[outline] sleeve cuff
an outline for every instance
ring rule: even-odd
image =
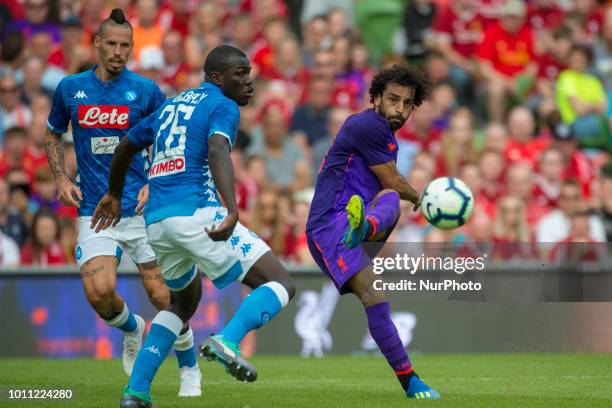
[[[48,121],[47,120],[47,125],[48,129],[55,133],[64,135],[63,134],[67,133],[67,128],[61,128],[54,126]]]
[[[231,152],[232,148],[232,140],[230,136],[226,133],[218,130],[213,130],[209,132],[209,134],[208,138],[212,137],[214,134],[218,134],[223,136],[227,138],[229,143],[230,149]]]

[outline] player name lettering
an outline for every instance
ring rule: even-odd
[[[83,128],[102,128],[125,129],[129,128],[129,106],[113,105],[80,105],[78,109],[79,125]]]
[[[154,162],[150,170],[149,174],[149,178],[153,178],[177,173],[185,171],[185,162],[184,157],[180,156],[181,157],[173,157],[158,161]]]

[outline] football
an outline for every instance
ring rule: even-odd
[[[453,177],[441,177],[430,182],[423,193],[421,205],[421,211],[428,222],[438,228],[446,230],[457,228],[465,224],[472,214],[474,202],[473,194],[467,185],[462,181]]]

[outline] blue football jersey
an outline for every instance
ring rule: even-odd
[[[130,142],[143,148],[153,145],[151,166],[149,172],[149,200],[145,209],[145,222],[151,224],[169,217],[193,215],[198,208],[221,205],[208,165],[208,139],[214,134],[219,134],[228,138],[230,145],[234,142],[240,118],[239,106],[232,100],[224,96],[220,88],[212,83],[204,82],[200,88],[188,90],[166,101],[155,114],[148,117],[131,130],[128,135]]]
[[[95,65],[91,70],[66,77],[59,84],[54,94],[47,125],[51,131],[61,134],[66,133],[70,122],[71,124],[78,169],[76,183],[83,194],[83,200],[80,204],[79,216],[91,216],[98,202],[108,189],[108,179],[112,155],[121,138],[135,125],[163,104],[165,97],[157,85],[152,81],[126,69],[114,80],[106,82],[101,81],[94,73]],[[135,214],[138,192],[147,181],[145,166],[148,166],[146,152],[133,160],[127,176],[122,203],[122,216],[131,216]]]

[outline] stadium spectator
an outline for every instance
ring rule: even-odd
[[[473,145],[474,137],[474,129],[473,118],[469,110],[460,107],[451,117],[448,130],[443,134],[441,142],[441,153],[439,157],[438,172],[440,176],[446,175],[455,176],[457,175],[462,164],[472,161],[475,155],[475,150]]]
[[[58,214],[62,205],[57,196],[57,190],[54,178],[50,168],[46,167],[41,167],[35,173],[33,186],[29,204],[31,213],[35,213],[44,208],[51,209],[54,213]]]
[[[593,64],[594,71],[603,82],[604,88],[609,91],[612,90],[612,7],[608,7],[605,16],[604,24],[601,35],[597,40],[593,48],[594,53]]]
[[[398,141],[398,152],[397,165],[398,171],[402,174],[407,174],[409,169],[412,167],[412,162],[415,154],[423,150],[436,154],[440,154],[442,134],[439,130],[433,127],[434,113],[433,105],[431,101],[424,101],[420,107],[416,109],[403,127],[395,134]]]
[[[303,99],[303,95],[310,79],[310,73],[303,63],[300,51],[300,46],[296,38],[292,36],[288,36],[279,42],[278,48],[274,54],[272,67],[266,72],[262,72],[262,78],[273,80],[282,80],[289,98],[299,101]]]
[[[575,137],[573,128],[562,123],[558,112],[555,112],[548,117],[549,126],[553,139],[552,145],[563,152],[567,165],[565,169],[564,178],[566,179],[573,178],[577,179],[582,186],[583,194],[588,198],[590,195],[590,188],[595,175],[594,167],[593,163],[587,155],[578,149],[578,142]]]
[[[136,13],[137,17],[133,24],[133,39],[134,45],[132,51],[132,56],[135,61],[139,63],[141,56],[141,50],[150,46],[160,48],[163,39],[164,31],[160,23],[155,20],[158,11],[157,0],[136,0]]]
[[[187,0],[169,0],[163,3],[158,13],[157,20],[163,28],[164,32],[173,31],[179,32],[183,38],[187,37],[190,29],[189,25],[190,15],[190,2]]]
[[[536,76],[535,89],[536,93],[531,95],[526,103],[530,108],[534,107],[543,118],[556,109],[555,89],[555,84],[560,73],[567,68],[567,63],[572,45],[571,32],[566,26],[560,26],[555,29],[547,43],[548,45],[544,51],[538,58],[538,68]]]
[[[50,15],[51,8],[48,0],[25,0],[25,15],[23,19],[15,19],[8,24],[5,30],[5,34],[16,32],[23,32],[25,36],[28,40],[35,34],[40,32],[47,33],[51,36],[53,43],[58,44],[61,39],[59,29],[56,24],[59,16]]]
[[[558,208],[552,211],[541,219],[536,228],[536,241],[542,243],[554,243],[562,241],[568,237],[571,227],[571,216],[580,211],[584,211],[585,203],[580,185],[575,180],[569,180],[563,183],[558,199]],[[605,242],[606,238],[604,227],[601,219],[592,214],[589,218],[589,233],[591,238],[597,242]]]
[[[27,146],[24,151],[22,165],[24,170],[32,177],[37,171],[37,170],[43,167],[49,167],[44,148],[44,139],[47,127],[46,126],[46,118],[42,116],[38,116],[35,121],[33,120],[28,130]]]
[[[404,53],[405,57],[409,60],[418,60],[424,58],[427,51],[426,46],[426,37],[429,33],[433,24],[439,6],[432,0],[415,0],[407,3],[403,18],[403,28],[405,36],[406,45],[406,49]]]
[[[486,30],[481,43],[478,48],[478,55],[481,73],[486,82],[487,94],[487,104],[489,119],[496,121],[502,121],[504,112],[509,97],[520,98],[525,96],[531,85],[530,77],[534,78],[537,68],[533,46],[533,33],[530,27],[525,23],[526,13],[525,3],[521,0],[507,0],[502,9],[502,17],[499,23],[492,26]]]
[[[296,238],[294,256],[296,263],[304,265],[315,266],[316,264],[310,253],[307,243],[306,232],[306,224],[314,191],[310,188],[305,190],[297,192],[293,195],[293,206],[292,211],[295,218],[295,223],[293,227],[293,234]]]
[[[3,148],[0,152],[0,176],[4,175],[9,171],[15,169],[23,169],[23,160],[27,144],[27,133],[25,129],[21,127],[13,127],[6,130]]]
[[[433,86],[430,99],[433,104],[434,115],[433,126],[436,129],[440,131],[445,131],[449,126],[450,120],[454,111],[457,107],[457,103],[456,92],[449,82],[441,82]]]
[[[506,151],[506,147],[508,144],[508,131],[504,125],[500,123],[492,122],[485,127],[484,134],[484,141],[483,146],[484,150],[492,150],[502,154]]]
[[[304,61],[307,66],[312,67],[314,64],[314,56],[317,50],[325,49],[329,49],[331,45],[331,40],[329,28],[329,21],[327,15],[321,14],[313,17],[302,25],[302,56]]]
[[[0,76],[0,129],[1,133],[0,138],[0,144],[1,144],[4,134],[9,128],[16,127],[27,128],[32,120],[32,114],[29,108],[20,101],[20,89],[13,75],[7,72]]]
[[[527,222],[529,226],[533,226],[537,224],[541,218],[551,210],[551,207],[544,205],[535,199],[534,190],[534,183],[535,175],[530,164],[526,163],[517,163],[509,166],[506,175],[506,192],[520,199],[525,207],[526,211]]]
[[[295,136],[303,140],[303,146],[314,146],[319,140],[326,139],[328,123],[331,110],[331,95],[333,83],[324,78],[314,78],[309,83],[308,94],[306,102],[295,109],[291,124],[291,130]]]
[[[20,252],[18,246],[12,238],[0,231],[0,267],[5,268],[10,268],[19,266],[20,262]]]
[[[533,235],[529,226],[527,218],[527,209],[521,197],[509,195],[499,200],[499,208],[495,218],[493,230],[493,241],[494,245],[493,254],[494,259],[510,260],[512,259],[519,260],[533,258],[535,254],[533,244]]]
[[[493,219],[495,212],[495,203],[488,199],[483,192],[483,173],[480,167],[475,163],[465,163],[460,169],[458,176],[470,189],[474,197],[474,206],[473,213],[481,213],[490,218]]]
[[[601,30],[604,16],[603,9],[599,4],[597,0],[572,0],[572,12],[565,19],[571,23],[574,34],[574,41],[581,45],[591,46],[594,42]]]
[[[283,259],[291,259],[295,252],[295,238],[290,227],[283,216],[280,206],[280,198],[275,189],[268,188],[259,193],[251,219],[250,229],[267,243],[275,254]]]
[[[63,22],[61,30],[61,46],[52,51],[49,57],[49,63],[61,69],[68,74],[73,74],[78,72],[79,67],[91,61],[93,57],[92,53],[92,49],[83,45],[84,30],[81,22],[76,16],[70,16]]]
[[[534,166],[542,150],[549,144],[549,140],[541,137],[535,137],[535,120],[532,113],[526,108],[522,106],[517,106],[511,110],[508,116],[507,124],[509,132],[509,137],[504,152],[507,163],[526,162]]]
[[[483,41],[485,19],[479,13],[476,3],[472,0],[452,0],[447,8],[439,11],[436,16],[433,26],[433,47],[444,55],[448,61],[452,64],[450,73],[451,81],[459,96],[461,103],[467,103],[471,95],[470,89],[473,84],[473,78],[478,70],[474,59],[478,45]]]
[[[262,121],[263,141],[254,143],[249,149],[249,154],[261,156],[266,161],[267,179],[270,184],[280,187],[288,187],[299,190],[311,185],[309,164],[301,147],[292,141],[287,132],[289,119],[286,105],[281,101],[273,100],[266,103],[262,109],[261,115]]]
[[[39,266],[60,265],[66,264],[66,260],[63,248],[60,242],[60,230],[59,221],[55,213],[50,209],[43,208],[35,214],[32,222],[30,242],[24,245],[21,251],[21,265],[35,265]]]
[[[606,242],[611,243],[612,241],[612,166],[608,165],[602,173],[601,186],[601,218],[604,224],[606,236]]]
[[[238,13],[232,17],[227,27],[227,31],[226,33],[230,43],[250,55],[253,45],[254,30],[252,24],[250,16],[245,13]]]
[[[325,156],[333,140],[348,117],[350,116],[351,112],[348,108],[336,107],[330,111],[324,138],[320,138],[312,147],[312,161],[313,179],[314,181],[322,165]]]
[[[185,42],[185,57],[187,65],[192,69],[201,69],[208,51],[222,42],[221,17],[220,10],[214,2],[205,2],[200,5],[191,18],[189,35]]]
[[[271,75],[270,71],[273,70],[275,55],[282,40],[289,35],[288,27],[285,19],[281,17],[272,17],[266,21],[263,27],[263,38],[256,44],[251,60],[253,73],[253,77],[261,76],[268,79]]]
[[[563,184],[564,172],[566,165],[565,158],[560,150],[551,146],[542,152],[539,159],[538,166],[538,173],[534,174],[534,179],[535,185],[533,194],[536,202],[541,206],[546,207],[556,207],[558,198]]]
[[[567,265],[568,263],[579,264],[597,262],[602,262],[602,265],[606,265],[609,261],[609,256],[606,245],[598,241],[594,240],[591,230],[590,218],[592,215],[586,211],[579,211],[571,215],[570,220],[570,229],[568,237],[558,242],[553,248],[550,256],[551,260]]]
[[[25,63],[23,67],[23,82],[21,88],[22,93],[21,97],[24,104],[31,106],[31,102],[33,97],[38,94],[42,94],[50,98],[53,96],[53,88],[44,87],[43,76],[45,73],[45,64],[39,57],[30,57]]]
[[[27,226],[21,215],[14,209],[10,207],[9,202],[10,194],[9,185],[4,178],[0,177],[0,232],[9,237],[20,247],[23,245],[28,235]]]
[[[25,48],[26,44],[25,38],[23,32],[15,32],[2,37],[0,44],[0,76],[9,73],[16,71],[21,67],[26,56]]]
[[[163,36],[161,47],[163,55],[163,65],[161,73],[162,77],[162,82],[173,89],[177,93],[182,90],[186,89],[186,81],[189,70],[188,65],[184,62],[183,49],[183,41],[180,35],[177,31],[169,31]]]
[[[569,68],[559,75],[556,85],[556,96],[561,117],[565,123],[573,126],[573,132],[583,146],[599,146],[607,141],[601,139],[605,137],[605,130],[602,126],[603,116],[606,111],[607,103],[606,95],[602,84],[598,78],[587,72],[592,60],[592,50],[584,46],[574,46],[570,52],[569,61]]]
[[[75,253],[76,249],[77,237],[77,226],[76,217],[70,218],[63,217],[59,219],[60,235],[60,243],[63,249],[65,259],[67,264],[76,265]]]
[[[5,177],[10,187],[10,191],[9,206],[19,213],[27,225],[31,224],[32,215],[29,210],[29,198],[31,190],[31,177],[26,172],[19,168],[15,168],[8,171],[5,175]]]
[[[435,50],[429,50],[425,56],[423,68],[425,72],[428,76],[432,84],[436,85],[445,82],[450,82],[450,74],[451,66],[449,62],[443,54]]]
[[[483,197],[490,201],[490,205],[494,205],[504,192],[502,183],[506,166],[506,162],[502,154],[493,150],[485,150],[480,155],[478,163],[483,176],[482,191]]]

